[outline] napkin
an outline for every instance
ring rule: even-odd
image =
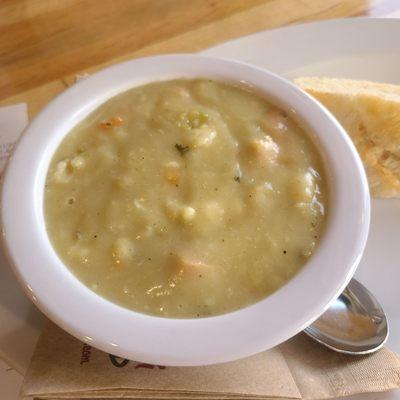
[[[40,332],[41,316],[32,303],[26,297],[8,265],[3,250],[0,245],[0,358],[14,370],[22,374],[26,371]],[[28,112],[26,103],[0,107],[0,181],[2,176],[3,171],[6,161],[16,142],[28,123]],[[2,391],[4,389],[0,382],[0,398],[3,400]]]
[[[24,103],[2,107],[0,107],[0,172],[2,172],[15,143],[28,123],[27,105]]]
[[[168,367],[141,363],[119,358],[96,349],[88,343],[83,343],[69,335],[49,321],[40,338],[25,378],[21,393],[21,399],[177,399],[266,399],[279,398],[312,400],[317,399],[326,399],[368,392],[380,392],[400,388],[400,360],[397,355],[385,348],[373,354],[364,356],[348,356],[336,353],[320,346],[303,334],[299,335],[279,346],[259,354],[237,361],[213,366],[195,367]]]

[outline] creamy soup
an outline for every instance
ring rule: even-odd
[[[44,210],[49,237],[60,258],[85,285],[108,300],[135,311],[169,317],[201,317],[225,313],[261,300],[281,287],[298,272],[315,250],[323,230],[327,204],[327,189],[321,160],[318,152],[301,127],[284,112],[250,90],[210,80],[187,80],[183,79],[149,84],[129,90],[110,99],[81,122],[64,139],[53,157],[46,181]]]

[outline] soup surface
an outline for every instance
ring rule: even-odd
[[[323,230],[327,199],[327,189],[319,155],[314,146],[300,127],[282,111],[251,91],[214,81],[200,79],[157,82],[129,90],[110,99],[74,128],[61,143],[52,160],[46,181],[44,210],[49,237],[58,255],[82,282],[101,296],[132,310],[168,317],[200,317],[220,314],[240,308],[255,302],[274,292],[294,276],[312,254]]]

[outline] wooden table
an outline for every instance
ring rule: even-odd
[[[227,40],[270,28],[307,21],[354,16],[384,16],[400,10],[400,0],[0,0],[0,105],[27,102],[30,116],[34,115],[52,98],[73,82],[76,73],[93,72],[105,66],[128,59],[146,55],[176,52],[194,52]]]

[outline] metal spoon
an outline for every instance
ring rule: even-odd
[[[326,312],[312,324],[304,330],[307,335],[321,344],[335,351],[342,353],[355,355],[366,354],[374,352],[381,348],[388,338],[389,330],[387,319],[385,314],[382,308],[372,294],[362,285],[357,280],[352,279],[349,284],[336,301],[332,303]]]

